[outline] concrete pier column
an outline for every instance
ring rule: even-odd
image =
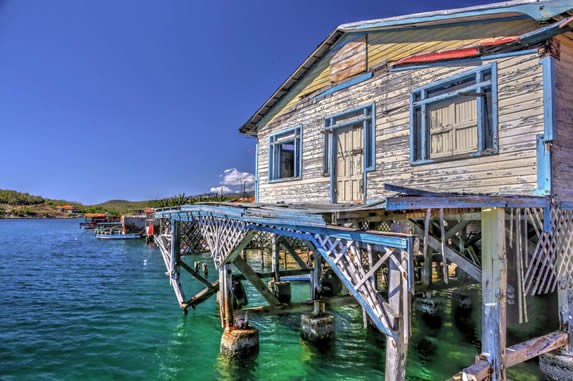
[[[561,350],[545,354],[540,357],[539,363],[541,372],[545,374],[547,378],[551,380],[568,381],[573,381],[573,289],[564,289],[558,291],[558,300],[560,317],[562,328],[569,332],[569,344]]]
[[[541,372],[550,380],[561,381],[573,381],[573,354],[563,350],[545,354],[540,357],[539,362]]]
[[[225,356],[232,359],[238,359],[251,357],[256,355],[259,350],[259,333],[257,329],[252,327],[248,327],[237,329],[237,328],[229,330],[225,329],[221,338],[220,353]]]
[[[312,342],[322,342],[332,340],[335,336],[335,329],[334,316],[324,313],[316,315],[312,313],[310,314],[303,314],[301,317],[301,337],[305,340]]]
[[[271,280],[268,284],[268,288],[277,298],[281,303],[290,303],[291,299],[291,286],[290,282],[286,281],[277,281]]]

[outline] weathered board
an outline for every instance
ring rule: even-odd
[[[368,33],[366,37],[367,43],[367,68],[373,68],[385,62],[397,61],[408,56],[440,50],[456,49],[466,47],[481,42],[485,42],[506,37],[519,35],[538,28],[539,24],[532,20],[497,20],[469,26],[449,26],[426,28],[413,28],[409,30],[382,31]],[[259,124],[264,125],[278,116],[294,108],[300,100],[320,90],[324,90],[331,86],[331,60],[338,50],[335,50],[326,54],[289,92]],[[352,40],[354,35],[350,34],[346,39]],[[340,43],[344,45],[344,40]]]
[[[555,61],[555,70],[554,74],[556,79],[555,89],[556,101],[556,136],[551,148],[552,158],[552,190],[556,199],[560,201],[573,201],[573,152],[573,41],[566,37],[559,37],[560,50],[559,59]]]
[[[366,191],[367,201],[380,199],[389,194],[382,186],[386,183],[431,191],[464,192],[501,192],[517,194],[533,194],[537,187],[536,148],[536,136],[543,133],[544,110],[543,105],[543,86],[542,69],[539,56],[534,54],[501,58],[496,60],[498,73],[498,109],[499,153],[494,155],[456,160],[449,160],[420,165],[412,165],[410,161],[410,93],[412,89],[468,70],[477,66],[481,62],[458,64],[452,63],[425,69],[394,72],[382,70],[375,72],[373,78],[318,99],[301,101],[296,108],[284,113],[262,128],[258,134],[259,148],[258,162],[259,194],[261,202],[330,203],[330,177],[324,175],[323,167],[325,151],[324,137],[325,117],[374,102],[375,106],[376,140],[376,169],[367,174]],[[268,183],[269,150],[268,143],[269,135],[293,126],[303,126],[301,179]]]

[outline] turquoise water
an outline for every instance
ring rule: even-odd
[[[363,330],[360,308],[346,307],[335,310],[337,337],[333,346],[327,349],[309,346],[300,340],[298,330],[300,319],[298,315],[256,318],[251,323],[260,330],[260,353],[256,359],[244,364],[229,363],[218,356],[221,328],[214,297],[185,316],[178,307],[157,248],[145,247],[141,241],[107,242],[96,240],[91,232],[79,230],[78,220],[0,220],[0,380],[375,380],[384,378],[384,336],[372,329]],[[408,380],[444,380],[472,362],[479,349],[479,309],[469,315],[456,318],[446,300],[444,316],[440,323],[415,315],[408,362]],[[512,371],[513,379],[538,380],[535,363]],[[305,285],[294,285],[295,298],[304,299],[309,292]],[[542,328],[547,324],[543,314],[534,315],[529,318]],[[252,305],[262,300],[247,287]],[[216,273],[211,265],[209,275],[214,279]],[[187,288],[187,296],[200,289]],[[476,289],[470,291],[472,298],[478,298]]]

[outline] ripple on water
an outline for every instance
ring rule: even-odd
[[[384,378],[384,358],[385,337],[375,329],[363,330],[361,308],[339,308],[335,311],[336,339],[331,347],[317,347],[303,342],[299,335],[300,316],[252,318],[252,324],[260,330],[260,354],[252,361],[238,364],[221,359],[218,354],[221,331],[217,309],[213,298],[184,316],[176,304],[158,250],[133,242],[104,242],[96,240],[91,232],[78,230],[78,220],[0,221],[0,276],[1,282],[0,302],[0,380],[212,380],[380,380]],[[447,378],[472,362],[479,349],[479,308],[474,309],[469,316],[456,321],[448,304],[444,318],[438,326],[430,326],[418,315],[414,316],[408,363],[408,378],[412,380],[431,380]],[[530,320],[539,327],[552,326],[542,312],[547,308],[536,306],[537,300],[530,303]],[[308,296],[307,285],[293,284],[293,299],[302,300]],[[264,301],[246,284],[251,303]],[[524,379],[523,370],[516,369],[512,379]],[[470,291],[472,299],[480,298],[477,290]],[[211,264],[210,279],[214,281],[216,272]],[[191,295],[200,287],[191,287],[185,290]],[[188,260],[208,261],[206,255]],[[536,371],[526,368],[528,375]]]

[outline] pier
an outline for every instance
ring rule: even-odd
[[[452,379],[483,380],[487,379],[504,380],[507,368],[552,351],[563,349],[563,354],[571,350],[571,291],[573,211],[553,206],[547,197],[520,197],[440,195],[422,196],[410,189],[402,189],[404,194],[389,198],[377,205],[357,206],[230,204],[191,205],[155,211],[155,218],[160,227],[155,238],[160,248],[174,293],[182,309],[198,308],[202,302],[218,293],[222,331],[221,352],[233,358],[251,356],[258,351],[258,332],[251,324],[259,314],[301,314],[301,337],[312,342],[333,339],[333,320],[328,308],[346,304],[356,304],[363,309],[366,321],[386,335],[386,380],[404,380],[415,289],[427,290],[433,287],[428,269],[440,265],[440,287],[447,287],[448,277],[447,265],[455,264],[465,283],[480,282],[482,294],[482,352],[475,364],[470,364]],[[515,303],[519,303],[519,319],[527,320],[526,296],[560,292],[559,305],[563,330],[546,334],[515,345],[506,346],[508,278],[515,284]],[[308,302],[291,302],[289,284],[281,278],[306,273],[310,280]],[[218,280],[211,282],[190,264],[193,256],[209,250],[218,272]],[[259,306],[244,306],[237,302],[237,282],[249,281],[267,303]],[[320,292],[325,269],[330,269],[343,285],[343,292],[336,294]],[[194,296],[186,295],[180,278],[184,270],[205,288]],[[270,253],[273,271],[264,273],[250,264],[260,263],[260,250]],[[548,361],[563,361],[562,357],[551,356]],[[284,267],[287,256],[293,266]]]

